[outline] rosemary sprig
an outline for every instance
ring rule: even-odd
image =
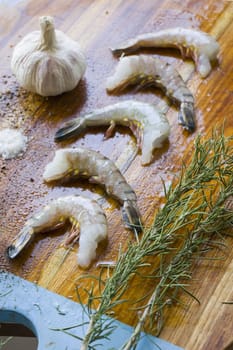
[[[7,338],[3,340],[4,339],[0,339],[0,349],[1,349],[14,337],[7,337]]]
[[[93,296],[93,288],[89,294],[87,310],[90,320],[88,328],[82,344],[81,350],[91,349],[94,342],[101,339],[108,338],[113,329],[106,327],[106,314],[111,314],[115,306],[124,301],[123,296],[130,285],[132,277],[139,273],[140,268],[151,263],[147,261],[149,255],[157,256],[161,259],[160,268],[160,273],[153,276],[158,282],[151,294],[132,336],[122,349],[131,349],[135,348],[140,338],[140,333],[149,315],[152,325],[157,315],[160,323],[163,316],[163,311],[167,304],[167,296],[170,291],[182,290],[189,294],[183,281],[191,278],[191,268],[193,256],[198,256],[204,245],[208,244],[208,240],[211,234],[216,233],[218,234],[233,224],[233,212],[225,206],[226,201],[233,195],[233,138],[228,138],[214,131],[210,139],[203,141],[199,135],[196,140],[192,160],[188,166],[183,165],[181,173],[175,184],[171,185],[169,189],[165,191],[166,202],[162,209],[158,212],[151,228],[145,230],[139,242],[129,244],[128,248],[125,253],[120,252],[116,266],[111,276],[105,281],[99,276],[100,296]],[[95,301],[100,302],[96,312],[92,308]],[[158,327],[158,332],[162,326],[161,322]]]

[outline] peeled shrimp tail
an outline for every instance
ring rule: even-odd
[[[193,103],[187,102],[182,102],[180,106],[180,110],[178,116],[178,121],[183,127],[189,131],[194,131],[195,129],[195,120],[194,115],[195,115]]]
[[[135,202],[130,200],[125,200],[124,203],[122,210],[122,214],[123,220],[126,226],[134,230],[138,235],[142,230],[142,228],[140,219],[140,215]]]
[[[29,243],[33,240],[34,236],[34,233],[31,227],[25,226],[20,232],[14,240],[12,244],[7,248],[7,253],[8,257],[12,259],[16,257],[25,247],[29,245]]]
[[[55,135],[54,140],[57,142],[71,138],[80,134],[85,128],[83,122],[83,120],[79,119],[75,119],[73,120],[68,122],[64,124],[64,126],[57,131]]]

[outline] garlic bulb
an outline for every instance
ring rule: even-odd
[[[53,18],[49,16],[42,16],[40,20],[41,31],[35,31],[25,36],[16,46],[13,52],[11,63],[11,68],[19,84],[27,90],[38,93],[43,96],[54,96],[70,90],[74,89],[84,74],[86,69],[86,63],[85,58],[77,42],[71,39],[61,31],[55,30],[54,25]]]

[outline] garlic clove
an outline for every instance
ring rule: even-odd
[[[78,43],[70,38],[61,31],[55,30],[53,18],[49,16],[42,16],[40,20],[41,31],[35,31],[25,36],[16,46],[13,52],[11,63],[11,68],[19,84],[28,91],[35,92],[43,96],[55,96],[71,90],[75,88],[84,74],[86,69],[86,62],[85,57]]]

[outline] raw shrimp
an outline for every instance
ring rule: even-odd
[[[165,115],[155,105],[132,100],[127,100],[125,101],[110,105],[96,110],[82,117],[76,118],[65,124],[64,127],[57,131],[55,138],[56,141],[60,141],[64,139],[78,135],[89,126],[110,125],[110,126],[106,134],[108,137],[113,131],[115,124],[120,124],[129,127],[137,138],[137,143],[142,152],[142,156],[141,161],[143,165],[145,165],[151,162],[154,149],[162,146],[162,142],[167,138],[170,132],[170,125]]]
[[[123,206],[122,212],[124,221],[128,227],[136,231],[137,233],[141,231],[140,218],[139,212],[137,206],[137,200],[136,195],[119,170],[111,160],[99,153],[89,149],[79,147],[74,149],[70,148],[57,150],[53,159],[46,167],[42,178],[47,182],[64,179],[70,176],[83,176],[89,178],[90,182],[96,183],[104,185],[108,194],[116,198]]]
[[[139,35],[134,38],[130,39],[114,48],[112,50],[114,54],[128,53],[136,51],[140,48],[155,47],[176,47],[180,49],[183,58],[188,57],[192,57],[196,64],[198,71],[203,78],[209,74],[211,70],[211,61],[216,61],[219,50],[219,44],[213,37],[208,34],[198,30],[181,28],[179,26],[178,28],[174,28],[162,30],[156,32],[143,34]]]
[[[52,201],[39,212],[32,216],[26,223],[7,250],[8,256],[13,259],[32,241],[36,233],[50,230],[64,224],[68,218],[77,230],[80,224],[79,249],[77,257],[78,264],[83,267],[87,267],[96,256],[96,251],[98,243],[107,237],[107,223],[105,214],[102,209],[96,201],[80,196],[74,196],[69,196],[61,197]],[[78,235],[78,230],[76,234]]]
[[[107,91],[112,92],[117,92],[124,89],[128,86],[137,84],[141,86],[141,87],[153,85],[157,86],[163,90],[169,98],[180,105],[180,111],[178,117],[179,123],[187,130],[192,131],[195,129],[194,114],[194,99],[192,94],[185,84],[183,80],[176,70],[174,69],[172,65],[165,63],[160,59],[144,55],[138,56],[122,57],[119,62],[113,75],[107,79],[106,86]]]

